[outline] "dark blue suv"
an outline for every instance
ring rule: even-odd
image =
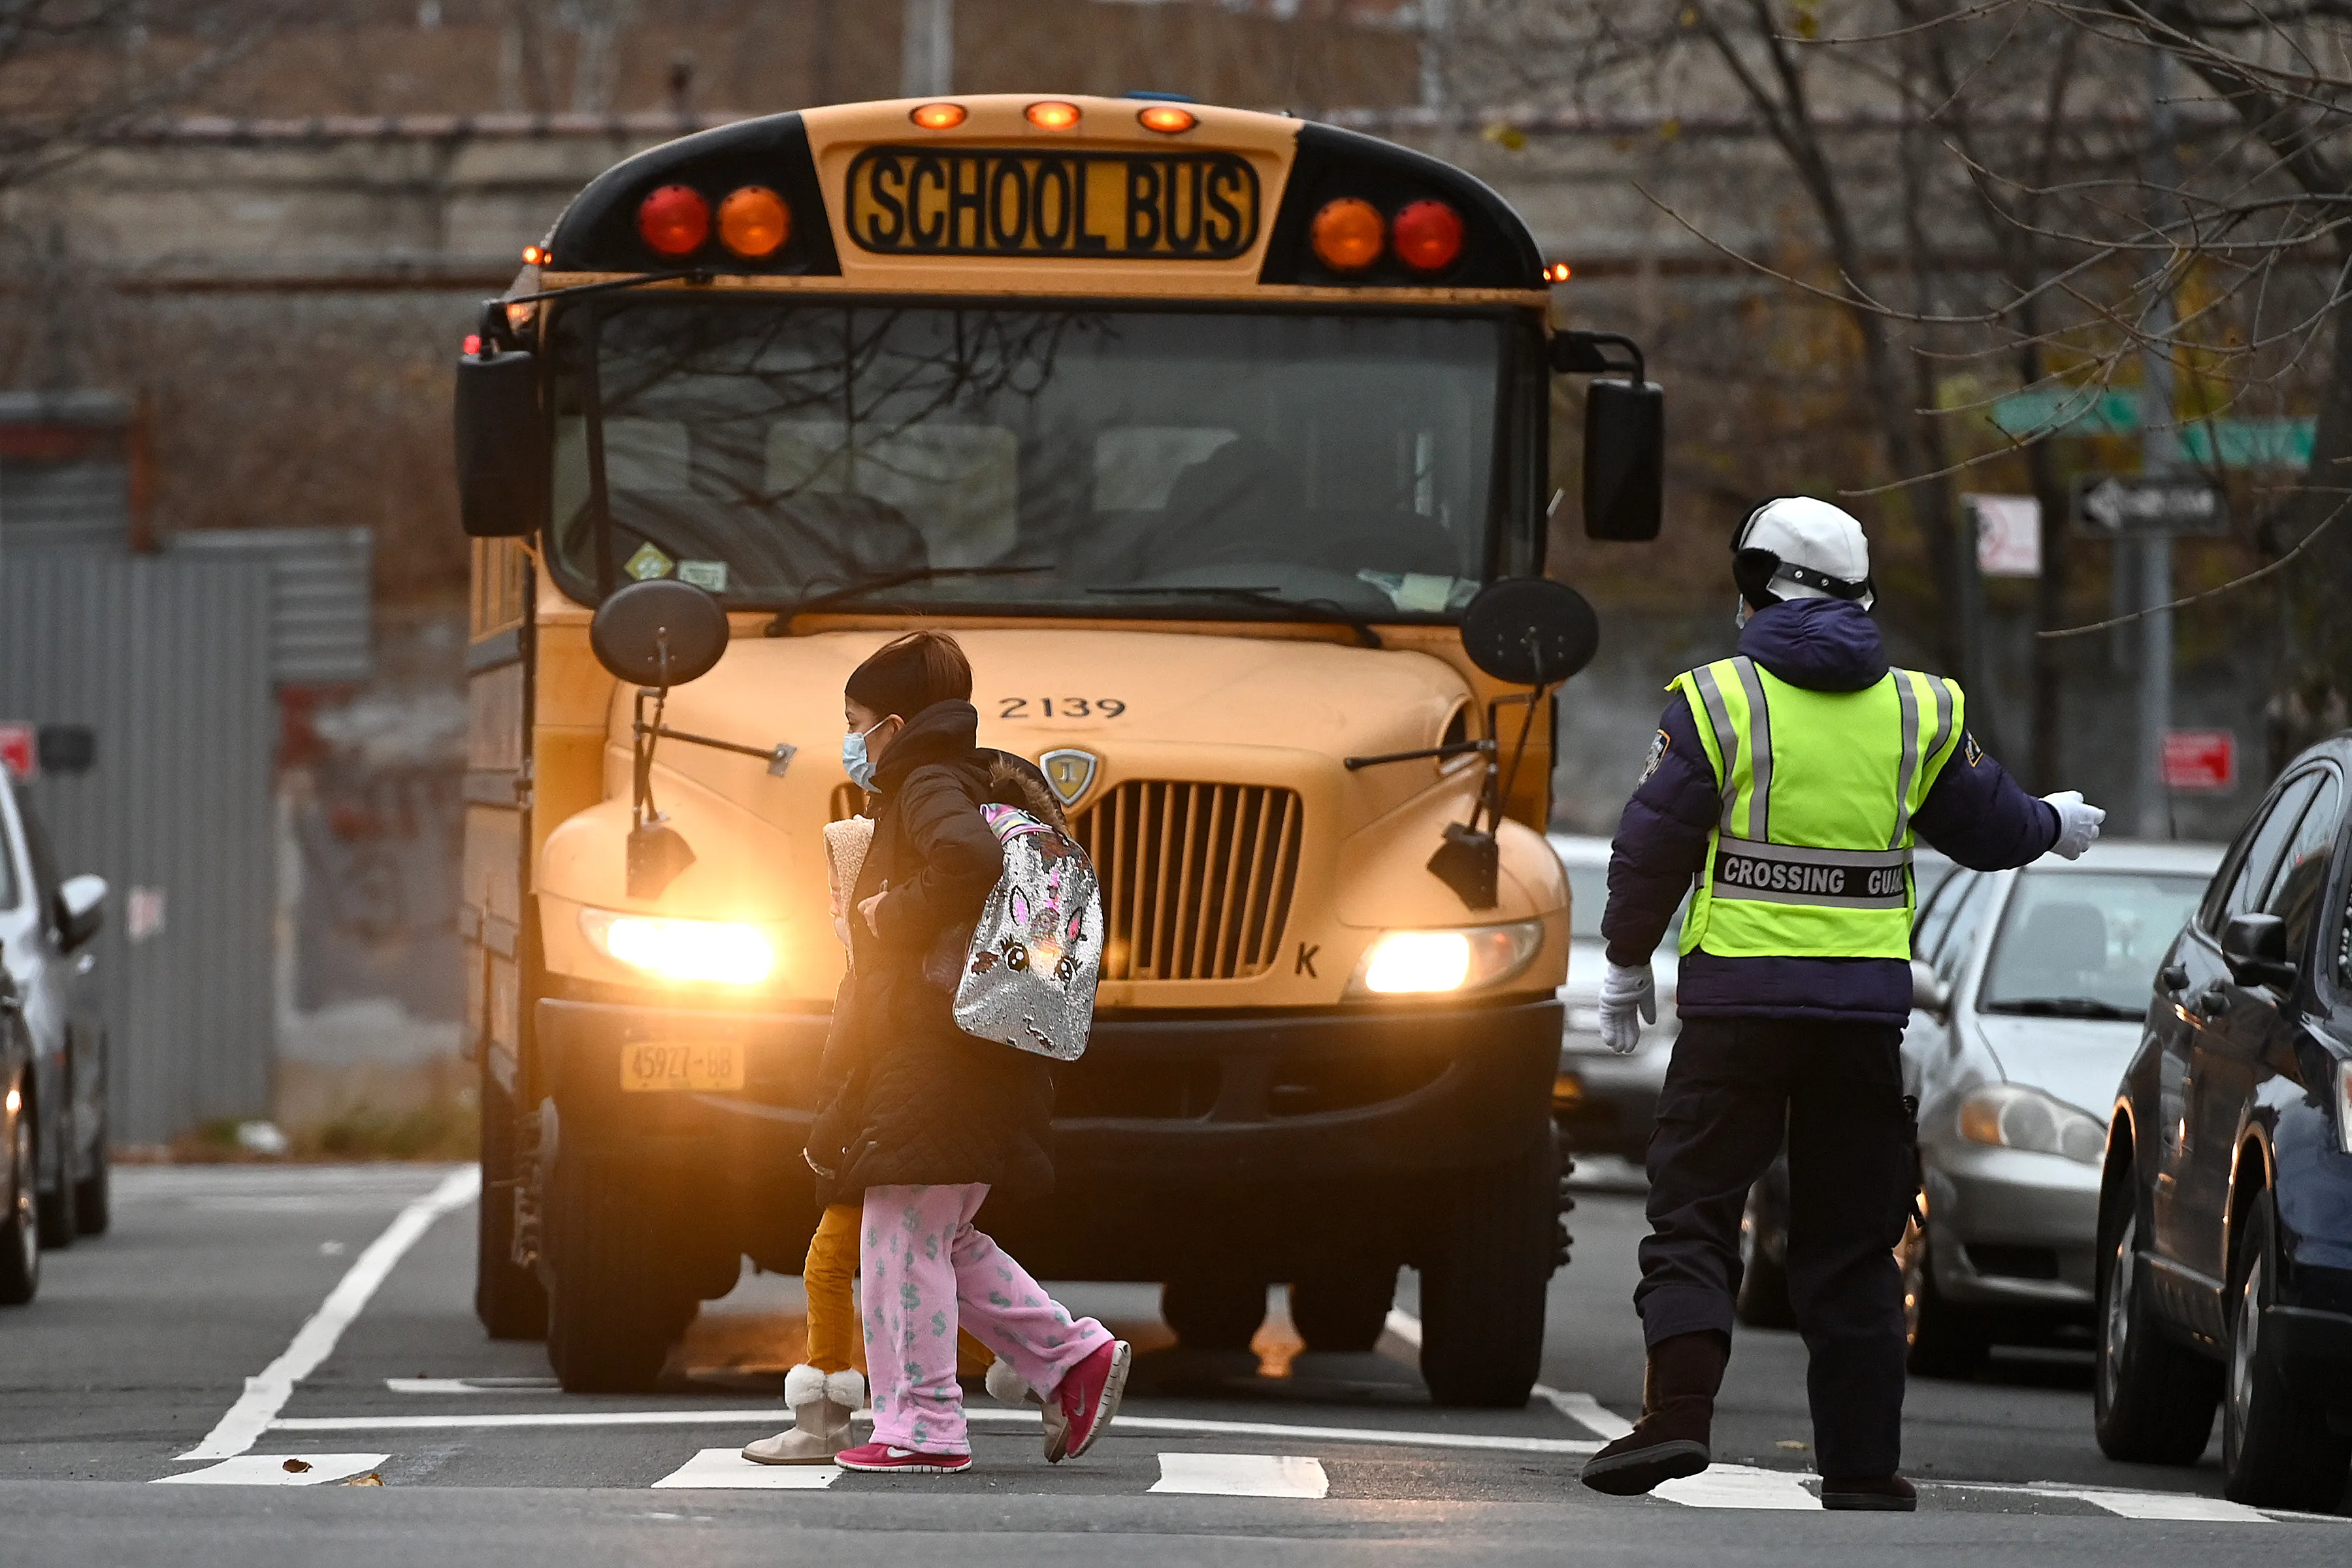
[[[2298,755],[2238,836],[2199,909],[2160,965],[2142,1041],[2121,1086],[2109,1129],[2101,1210],[2095,1419],[2100,1447],[2113,1458],[2191,1464],[2204,1452],[2218,1404],[2222,1413],[2225,1495],[2242,1503],[2328,1510],[2343,1505],[2352,1460],[2352,921],[2347,921],[2347,800],[2352,800],[2352,731]]]

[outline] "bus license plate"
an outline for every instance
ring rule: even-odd
[[[740,1046],[732,1042],[639,1042],[625,1046],[621,1055],[621,1089],[629,1092],[736,1090],[745,1087],[745,1063]]]
[[[1231,260],[1247,254],[1257,237],[1260,218],[1258,174],[1246,159],[1230,152],[1114,153],[1008,149],[866,148],[852,162],[847,177],[847,229],[858,247],[876,253],[1066,259]]]

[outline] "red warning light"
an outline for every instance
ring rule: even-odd
[[[659,187],[645,198],[639,208],[637,222],[641,236],[651,249],[666,257],[685,257],[699,247],[709,236],[711,216],[709,202],[699,192],[680,184]]]
[[[1395,216],[1392,226],[1392,243],[1397,255],[1420,272],[1440,271],[1460,258],[1465,233],[1462,218],[1454,207],[1439,200],[1424,199],[1407,204]]]

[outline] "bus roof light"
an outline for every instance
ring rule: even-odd
[[[1060,100],[1046,100],[1031,104],[1025,111],[1027,120],[1041,130],[1064,131],[1076,128],[1082,114],[1076,105]]]
[[[1460,214],[1450,205],[1434,199],[1423,199],[1407,204],[1397,215],[1393,224],[1393,244],[1398,255],[1417,270],[1432,273],[1444,269],[1459,258],[1464,247],[1465,228]]]
[[[967,110],[959,103],[935,102],[922,105],[912,110],[909,117],[913,123],[921,128],[933,131],[947,131],[961,125],[966,118]]]
[[[549,250],[534,244],[524,247],[520,258],[526,265],[539,266],[546,263],[551,258]]]
[[[699,192],[682,184],[667,184],[654,190],[641,204],[637,216],[638,231],[649,248],[665,257],[682,258],[699,248],[708,237],[711,222],[709,202]]]
[[[1310,236],[1313,252],[1327,266],[1339,272],[1360,271],[1377,260],[1383,249],[1383,224],[1380,214],[1369,202],[1356,197],[1341,197],[1327,203],[1312,220]]]
[[[1162,134],[1177,134],[1191,130],[1198,123],[1196,116],[1185,109],[1163,102],[1146,107],[1138,113],[1138,120],[1144,128]]]
[[[1572,269],[1570,264],[1565,262],[1553,262],[1544,269],[1544,276],[1547,282],[1554,284],[1564,283],[1570,280],[1572,275]]]
[[[737,257],[754,259],[768,257],[779,250],[790,237],[792,224],[790,208],[775,192],[764,186],[746,185],[734,190],[721,201],[717,217],[720,240]]]

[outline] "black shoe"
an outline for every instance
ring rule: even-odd
[[[1821,1490],[1822,1507],[1828,1510],[1916,1511],[1917,1496],[1913,1485],[1897,1474],[1885,1477],[1864,1479],[1823,1479]]]

